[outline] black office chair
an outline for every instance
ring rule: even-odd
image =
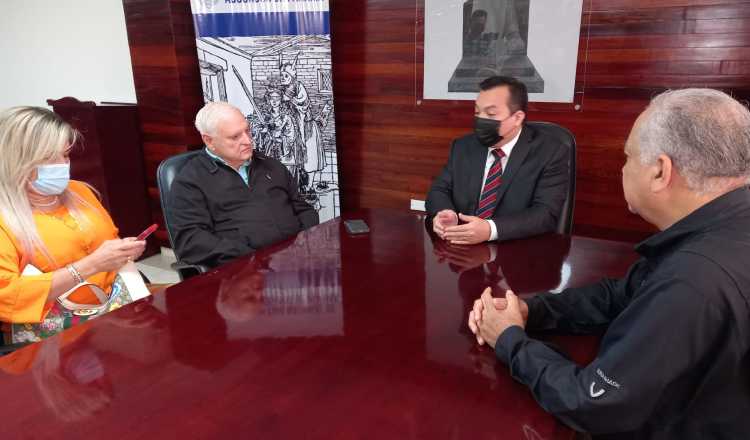
[[[4,344],[0,343],[0,357],[9,354],[18,349],[25,347],[28,343],[6,344]]]
[[[572,230],[575,200],[576,178],[576,143],[575,138],[569,130],[559,125],[548,122],[531,121],[526,123],[531,127],[551,137],[569,149],[569,165],[570,181],[569,190],[562,208],[561,214],[558,220],[557,233],[562,234],[571,234]]]
[[[160,164],[157,170],[157,180],[160,196],[160,202],[167,232],[170,243],[173,249],[175,249],[172,227],[172,213],[168,210],[167,201],[170,193],[172,182],[177,174],[190,159],[201,152],[201,150],[195,150],[167,158]],[[172,268],[177,271],[181,280],[209,271],[207,266],[190,264],[181,261],[179,256],[175,250],[176,262],[172,264]]]

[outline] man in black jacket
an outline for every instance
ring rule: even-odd
[[[182,261],[214,267],[265,246],[276,243],[294,235],[302,230],[318,224],[319,218],[314,208],[304,201],[298,192],[296,182],[283,164],[258,152],[254,152],[248,122],[238,109],[223,101],[206,104],[197,114],[195,124],[206,145],[205,151],[191,159],[183,168],[172,184],[168,207],[173,214],[174,244],[176,253]]]
[[[495,76],[482,81],[475,105],[474,133],[455,140],[451,148],[448,163],[432,185],[426,199],[427,223],[439,237],[455,244],[473,244],[488,241],[522,238],[555,230],[567,194],[569,182],[569,151],[565,146],[524,124],[527,109],[528,97],[525,85],[514,78]]]
[[[660,232],[635,247],[642,257],[621,280],[605,280],[594,286],[568,289],[557,295],[546,293],[524,302],[509,290],[504,298],[493,299],[486,291],[469,314],[469,325],[479,341],[494,346],[496,357],[508,365],[514,378],[528,386],[541,406],[577,430],[590,432],[598,438],[670,439],[715,438],[737,439],[750,437],[750,191],[747,186],[750,171],[750,111],[723,92],[707,89],[688,89],[668,92],[656,97],[636,122],[625,145],[626,162],[623,171],[624,194],[631,210],[659,228]],[[527,336],[524,329],[582,333],[605,331],[596,360],[581,367],[545,344]]]

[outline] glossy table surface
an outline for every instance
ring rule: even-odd
[[[273,247],[177,285],[156,296],[128,306],[0,359],[1,415],[0,438],[91,438],[102,439],[213,438],[323,439],[336,438],[397,439],[408,438],[493,439],[570,439],[575,433],[542,410],[525,387],[514,381],[488,348],[478,348],[465,323],[469,307],[485,285],[492,285],[499,294],[507,285],[522,295],[594,282],[604,276],[622,276],[636,257],[630,244],[552,235],[501,244],[453,249],[426,233],[421,215],[385,211],[365,211],[344,218],[364,218],[372,230],[369,235],[347,236],[340,219],[328,222]],[[596,352],[596,337],[542,336],[569,353],[577,362],[587,363]],[[495,261],[484,264],[494,254]]]

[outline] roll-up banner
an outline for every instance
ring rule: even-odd
[[[339,194],[332,79],[329,1],[324,0],[191,0],[204,101],[226,101],[236,106],[244,113],[252,128],[255,149],[282,162],[296,179],[302,196],[319,211],[321,223],[339,215]]]

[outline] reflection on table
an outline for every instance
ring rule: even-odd
[[[587,239],[552,236],[466,249],[448,248],[428,234],[419,215],[387,211],[364,211],[343,218],[363,218],[371,228],[370,235],[349,236],[339,219],[322,224],[289,240],[173,287],[147,301],[141,301],[0,359],[0,385],[8,397],[0,405],[3,415],[1,438],[210,438],[241,437],[326,439],[336,438],[571,439],[573,432],[543,411],[524,387],[514,382],[488,349],[479,349],[464,326],[471,302],[487,284],[500,293],[508,286],[522,294],[590,283],[603,276],[621,276],[636,256],[629,245]],[[580,362],[596,350],[596,338],[549,337]]]

